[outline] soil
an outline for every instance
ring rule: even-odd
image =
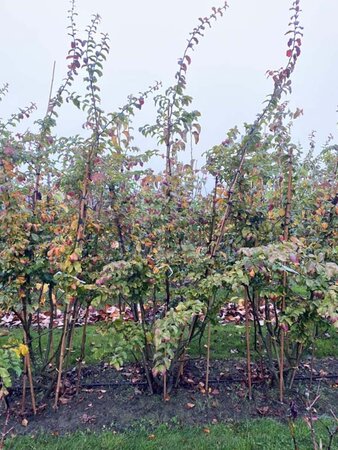
[[[8,435],[50,433],[57,435],[78,430],[87,430],[98,431],[104,429],[120,431],[144,426],[151,427],[161,424],[178,425],[202,425],[221,422],[228,422],[261,417],[273,417],[285,421],[289,414],[289,406],[292,400],[296,405],[300,416],[306,413],[305,401],[307,390],[312,400],[319,393],[320,397],[316,404],[317,415],[330,415],[330,408],[338,415],[338,359],[326,358],[314,362],[311,382],[311,373],[310,364],[303,364],[298,373],[293,388],[287,391],[284,403],[279,403],[277,387],[272,386],[266,373],[262,372],[257,365],[252,365],[253,381],[253,397],[251,402],[248,398],[248,390],[245,380],[245,361],[233,360],[212,361],[210,376],[210,391],[208,396],[205,390],[205,360],[192,360],[187,363],[180,385],[172,391],[166,402],[160,394],[150,395],[141,369],[135,365],[130,365],[118,372],[106,364],[83,368],[81,391],[76,395],[76,371],[70,371],[66,375],[58,409],[53,409],[53,397],[42,403],[43,389],[38,396],[38,412],[36,416],[32,414],[29,403],[29,391],[27,391],[27,407],[24,415],[20,414],[21,392],[14,390],[10,397],[10,414],[6,414],[4,402],[0,404],[0,429],[3,433],[11,429]]]

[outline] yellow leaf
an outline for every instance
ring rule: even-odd
[[[20,344],[18,348],[19,352],[22,356],[26,356],[28,354],[29,350],[28,351],[28,346],[24,344]]]
[[[76,230],[78,226],[78,219],[77,218],[75,219],[71,222],[70,228],[73,230]]]
[[[111,139],[113,146],[117,146],[119,145],[117,136],[115,135],[114,134],[111,138]]]
[[[21,285],[25,283],[25,278],[24,276],[20,276],[18,277],[17,278],[17,282]]]

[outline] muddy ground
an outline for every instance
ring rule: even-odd
[[[318,415],[330,415],[330,408],[338,415],[338,359],[326,358],[314,362],[311,381],[310,364],[304,364],[298,373],[293,388],[287,392],[284,403],[279,403],[278,387],[271,387],[267,374],[261,371],[259,366],[253,365],[253,399],[249,401],[245,372],[245,361],[224,360],[220,361],[212,361],[210,376],[210,391],[208,396],[205,391],[205,360],[193,360],[187,364],[180,385],[170,393],[170,398],[165,402],[161,394],[149,395],[145,378],[140,368],[135,365],[129,365],[119,372],[105,364],[84,368],[80,393],[75,393],[76,375],[75,371],[67,373],[58,410],[53,409],[53,397],[42,401],[43,391],[38,392],[38,412],[35,417],[32,413],[29,402],[29,394],[27,390],[27,406],[24,415],[20,411],[21,392],[19,388],[10,395],[10,414],[6,414],[4,402],[0,404],[0,430],[8,435],[46,433],[61,434],[78,430],[95,430],[110,429],[118,431],[135,428],[155,426],[160,424],[185,425],[200,425],[262,417],[273,417],[285,421],[289,414],[289,406],[291,401],[296,403],[299,415],[306,414],[306,391],[310,391],[310,400],[318,394],[321,396],[315,405]]]

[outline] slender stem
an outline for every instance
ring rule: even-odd
[[[252,382],[251,363],[251,359],[250,338],[250,333],[249,312],[249,307],[247,293],[245,289],[244,292],[244,297],[245,317],[246,339],[246,345],[247,367],[247,372],[248,388],[249,400],[252,400]]]
[[[291,212],[292,192],[293,184],[292,180],[293,174],[293,150],[291,146],[290,146],[288,154],[288,173],[287,196],[285,210],[284,233],[284,241],[287,241],[289,238],[289,229],[291,218]],[[284,368],[285,346],[285,331],[282,327],[281,333],[280,346],[280,371],[279,384],[280,402],[283,402],[284,398]],[[283,313],[285,309],[286,305],[287,274],[285,271],[283,274],[283,295],[282,299],[281,312]]]
[[[50,89],[49,94],[47,108],[46,113],[46,117],[48,116],[49,110],[51,103],[53,87],[54,83],[55,71],[56,65],[56,61],[54,61],[53,65],[51,81],[50,85]]]
[[[166,401],[168,400],[167,387],[167,372],[165,372],[163,376],[163,400]]]
[[[209,384],[210,364],[210,357],[211,337],[211,324],[210,320],[209,320],[207,328],[207,358],[206,373],[205,388],[208,396],[209,392]]]
[[[78,362],[77,373],[77,379],[76,392],[78,393],[80,388],[80,384],[81,374],[82,365],[85,355],[86,334],[87,325],[88,321],[89,313],[89,309],[90,305],[88,304],[86,309],[83,328],[82,333],[81,352],[80,355]]]

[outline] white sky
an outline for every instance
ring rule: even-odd
[[[263,100],[271,90],[272,82],[265,77],[266,70],[280,68],[286,61],[287,37],[283,35],[288,28],[290,0],[229,0],[229,8],[222,19],[215,23],[196,48],[188,76],[188,94],[194,97],[193,107],[201,112],[202,135],[196,156],[223,140],[226,132],[230,127],[252,121],[261,109]],[[101,31],[110,33],[111,48],[102,85],[103,104],[106,110],[114,111],[123,104],[128,94],[141,92],[156,80],[160,80],[167,86],[172,83],[177,67],[177,61],[184,49],[189,32],[198,22],[198,17],[209,15],[212,6],[221,6],[216,0],[119,0],[77,0],[78,26],[82,29],[88,24],[92,13],[98,13],[102,16]],[[0,116],[4,117],[32,101],[38,104],[40,113],[35,118],[43,117],[46,107],[53,61],[57,61],[56,87],[66,73],[65,57],[68,50],[67,23],[68,0],[0,0],[0,55],[1,67],[0,84],[8,82],[11,90],[4,102],[0,104]],[[298,120],[294,130],[295,140],[307,145],[307,137],[313,128],[318,131],[318,146],[324,142],[329,133],[336,134],[338,94],[338,0],[302,0],[301,5],[303,12],[301,20],[305,29],[301,56],[293,78],[292,108],[299,107],[304,109],[304,116]],[[67,107],[61,115],[59,130],[64,134],[77,134],[83,120]],[[150,106],[140,113],[138,124],[147,123],[151,120]]]

